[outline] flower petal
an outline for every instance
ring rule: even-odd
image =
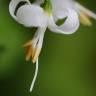
[[[17,21],[17,18],[14,13],[15,13],[16,8],[19,3],[21,2],[25,2],[29,4],[30,4],[30,1],[28,0],[11,0],[11,1],[9,5],[9,11],[11,16]]]
[[[64,17],[66,14],[66,8],[73,8],[74,7],[73,4],[72,0],[51,0],[53,9],[53,13],[55,17],[60,18],[64,18]]]
[[[79,21],[78,14],[72,9],[68,9],[67,12],[67,18],[64,23],[60,26],[56,25],[55,21],[54,23],[54,19],[52,16],[49,21],[49,26],[48,26],[51,31],[58,33],[67,34],[71,34],[75,32],[76,32],[77,28],[78,30],[79,25]]]
[[[19,23],[25,25],[23,26],[32,27],[32,26],[35,27],[40,27],[38,26],[42,27],[46,26],[48,18],[44,11],[41,7],[34,4],[35,5],[24,5],[19,8],[16,15]]]

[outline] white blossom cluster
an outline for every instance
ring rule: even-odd
[[[78,27],[79,29],[80,22],[85,25],[88,26],[92,25],[90,18],[96,19],[96,14],[87,9],[77,2],[73,0],[35,0],[35,2],[31,3],[30,0],[11,0],[10,4],[9,5],[9,10],[10,14],[14,19],[15,20],[19,23],[25,26],[26,27],[37,27],[37,30],[34,36],[30,41],[23,45],[27,49],[26,58],[27,62],[31,57],[34,64],[36,61],[36,69],[33,81],[31,86],[30,91],[32,91],[36,78],[38,71],[38,61],[39,55],[41,51],[43,42],[44,34],[47,28],[52,32],[64,34],[72,34],[77,31]],[[60,25],[57,24],[58,20],[63,20],[64,18],[64,22]],[[25,3],[18,7],[18,6],[21,2]]]

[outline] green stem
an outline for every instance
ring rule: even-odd
[[[41,5],[46,12],[48,12],[49,16],[52,12],[52,5],[50,0],[45,0],[45,2]]]

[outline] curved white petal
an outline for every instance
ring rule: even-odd
[[[73,8],[74,6],[72,0],[51,0],[53,9],[53,15],[58,18],[64,18],[64,17],[66,14],[66,8]]]
[[[11,16],[17,21],[17,18],[14,13],[15,13],[16,8],[19,3],[22,2],[22,1],[27,3],[30,4],[30,1],[28,0],[11,0],[10,4],[9,5],[9,11]]]
[[[27,27],[33,27],[31,26],[36,27],[42,27],[46,26],[48,18],[47,14],[45,14],[44,10],[39,6],[38,6],[34,4],[35,5],[24,5],[18,9],[17,14],[16,14],[18,22],[21,24],[22,24]]]
[[[77,28],[78,30],[79,25],[79,21],[78,14],[72,9],[68,9],[67,12],[67,18],[64,23],[65,24],[63,24],[60,26],[56,25],[55,21],[54,23],[54,19],[52,16],[49,21],[49,26],[48,26],[51,31],[58,33],[67,34],[71,34],[75,32],[76,32]]]

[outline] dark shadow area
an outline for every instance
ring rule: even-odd
[[[0,57],[1,55],[2,54],[6,52],[6,47],[4,45],[0,45]]]

